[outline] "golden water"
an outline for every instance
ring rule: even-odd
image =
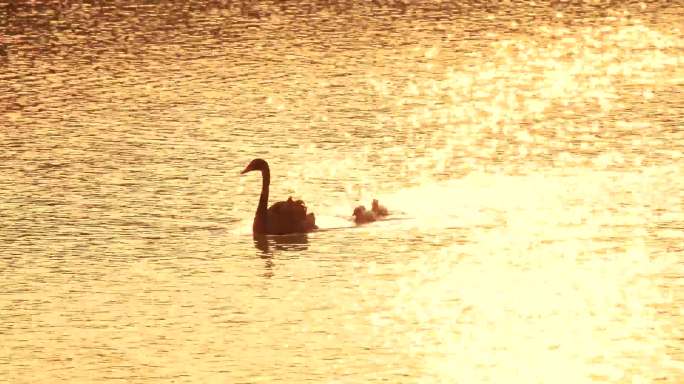
[[[407,383],[682,383],[684,374],[684,8],[676,2],[517,2],[504,7],[475,2],[279,2],[175,1],[57,2],[0,1],[0,247],[0,383],[250,383],[254,382]],[[237,174],[255,156],[269,159],[272,172],[271,201],[293,195],[304,199],[325,231],[255,242],[249,231],[260,188],[258,176]],[[355,205],[379,198],[399,219],[354,228],[347,218]]]

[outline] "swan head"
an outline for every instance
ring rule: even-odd
[[[264,172],[262,171],[268,170],[268,165],[266,161],[262,159],[258,158],[253,160],[247,165],[247,166],[240,174],[244,174],[248,172],[258,170]]]

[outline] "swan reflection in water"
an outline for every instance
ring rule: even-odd
[[[259,256],[263,258],[268,257],[272,257],[273,250],[282,251],[295,251],[293,252],[303,251],[308,249],[308,235],[305,233],[295,233],[297,234],[279,235],[275,235],[253,234],[254,246],[263,253]]]

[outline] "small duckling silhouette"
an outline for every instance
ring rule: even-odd
[[[378,200],[373,198],[372,203],[372,212],[379,216],[386,216],[389,214],[387,208],[379,204]]]
[[[372,203],[371,210],[366,209],[365,206],[361,205],[355,208],[353,212],[354,220],[356,224],[363,224],[373,222],[384,217],[388,215],[389,213],[386,207],[380,205],[377,199],[373,199]]]

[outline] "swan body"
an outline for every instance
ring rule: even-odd
[[[267,208],[269,194],[270,176],[270,169],[267,162],[262,159],[253,159],[241,173],[242,174],[252,171],[261,171],[262,175],[262,190],[253,223],[253,234],[280,234],[301,233],[310,232],[318,228],[315,223],[315,215],[312,213],[307,213],[307,208],[302,200],[294,200],[290,197],[287,201],[282,201],[274,203],[271,207]]]
[[[355,208],[353,213],[355,224],[362,224],[366,223],[373,222],[386,216],[389,214],[387,208],[379,204],[378,200],[374,199],[372,202],[371,210],[368,210],[362,205]]]

